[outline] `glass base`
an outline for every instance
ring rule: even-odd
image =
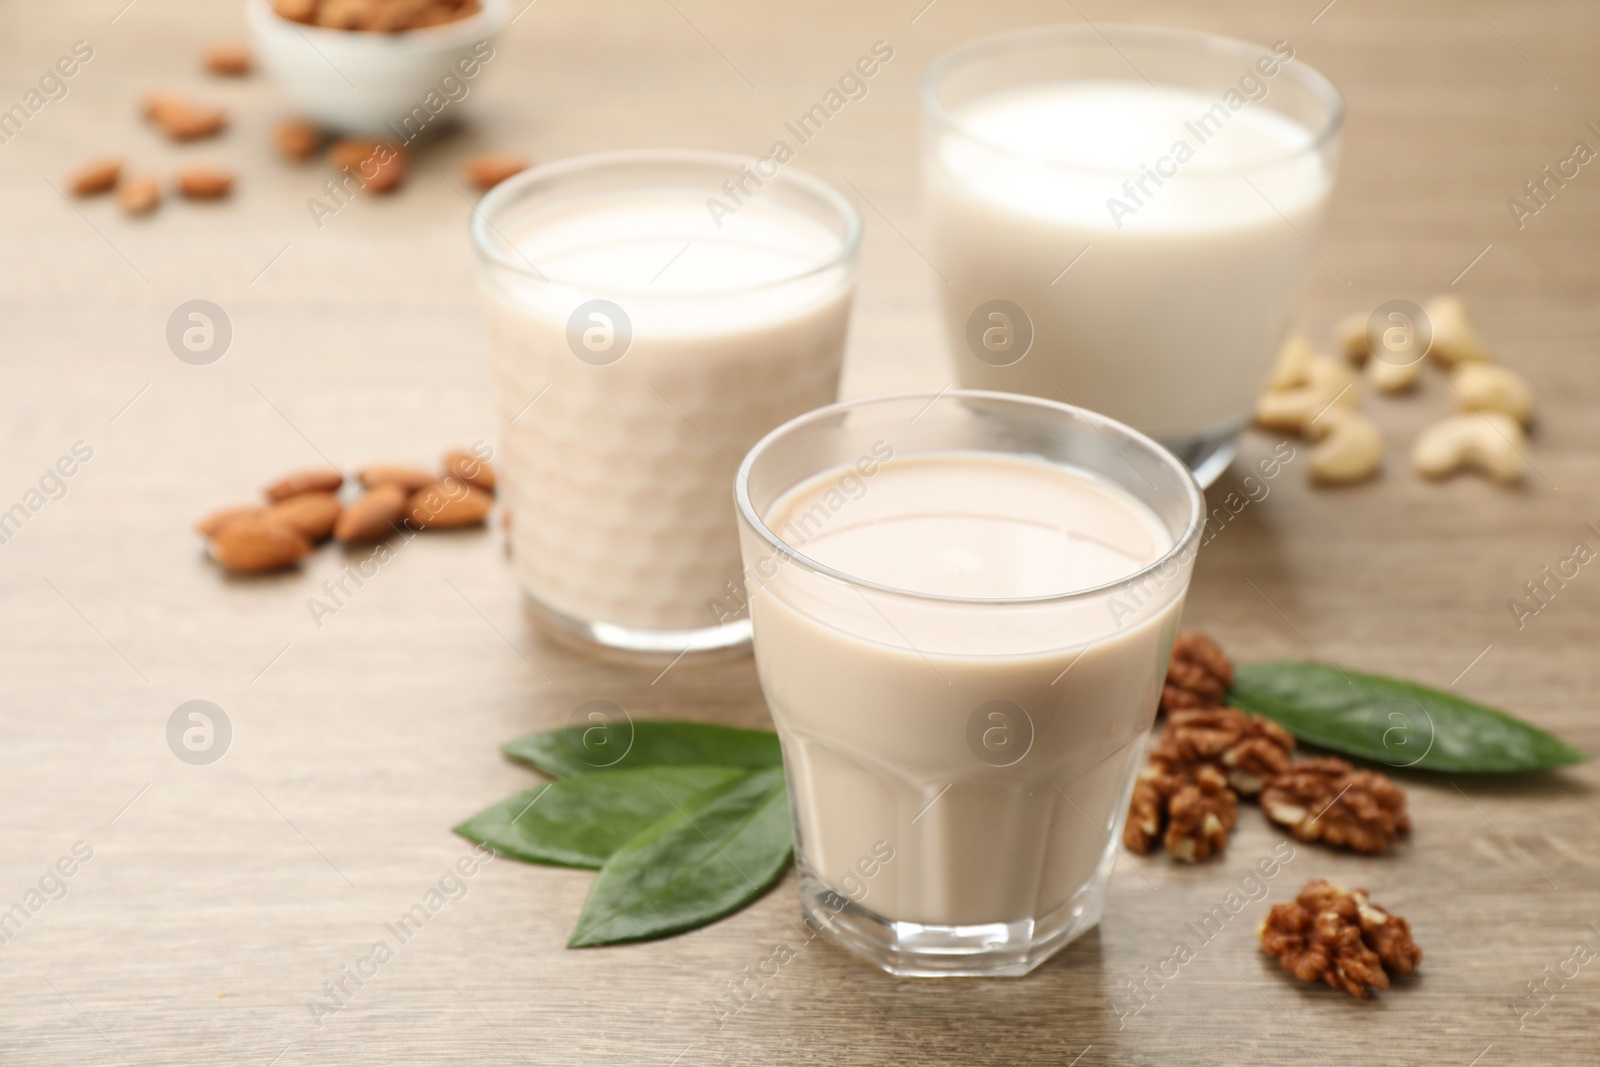
[[[588,651],[600,650],[626,659],[651,661],[709,657],[713,654],[740,655],[748,652],[753,628],[748,617],[717,625],[694,629],[652,630],[578,619],[548,605],[524,589],[525,602],[535,617],[553,637]]]
[[[1182,438],[1160,440],[1161,444],[1179,458],[1189,469],[1202,489],[1209,488],[1229,466],[1238,451],[1237,436],[1251,420],[1247,419],[1220,429]]]
[[[1028,974],[1081,935],[1096,927],[1102,916],[1109,863],[1077,894],[1045,916],[1006,923],[963,925],[940,925],[888,920],[833,890],[797,855],[797,868],[802,912],[809,927],[825,931],[846,948],[889,973],[905,977],[984,976],[1020,976]]]

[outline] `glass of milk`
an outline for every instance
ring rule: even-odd
[[[535,168],[498,186],[480,203],[470,223],[486,300],[501,427],[500,475],[511,518],[510,545],[515,569],[537,614],[558,630],[616,650],[671,655],[742,645],[750,636],[730,487],[740,457],[773,426],[835,399],[861,235],[860,217],[845,197],[819,180],[776,161],[694,151],[636,151],[585,156]]]
[[[1226,467],[1281,341],[1308,262],[1317,257],[1318,226],[1334,176],[1344,104],[1328,81],[1296,58],[1288,41],[1265,47],[1184,30],[1110,25],[1029,29],[975,42],[937,61],[924,77],[924,185],[946,332],[958,382],[967,387],[1026,393],[1089,407],[1152,435],[1179,455],[1207,485]]]
[[[902,975],[1024,974],[1098,922],[1146,735],[1151,729],[1204,518],[1203,496],[1186,465],[1150,438],[1105,417],[1054,401],[1014,394],[949,390],[845,402],[803,415],[770,433],[744,459],[735,486],[759,677],[780,735],[791,796],[802,904],[807,921],[887,971]]]

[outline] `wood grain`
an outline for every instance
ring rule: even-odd
[[[1417,678],[1510,708],[1591,751],[1600,750],[1600,575],[1586,569],[1520,630],[1506,601],[1600,522],[1600,387],[1595,370],[1600,178],[1587,167],[1519,230],[1505,201],[1581,139],[1599,147],[1600,71],[1591,60],[1600,14],[1579,0],[1298,4],[996,0],[992,3],[544,0],[523,10],[464,106],[467,122],[420,150],[406,188],[314,224],[305,204],[329,174],[274,159],[268,135],[283,106],[265,79],[209,80],[198,67],[202,44],[244,34],[238,4],[95,0],[11,10],[0,38],[0,104],[10,105],[79,39],[95,56],[0,152],[0,296],[6,328],[0,408],[0,511],[81,440],[94,454],[0,551],[0,911],[11,906],[81,839],[94,854],[0,951],[0,1063],[17,1064],[741,1063],[1589,1063],[1600,971],[1585,967],[1528,1017],[1525,985],[1600,938],[1600,838],[1593,766],[1516,782],[1407,778],[1418,830],[1395,857],[1370,861],[1303,846],[1269,890],[1279,900],[1312,875],[1358,884],[1411,920],[1427,955],[1419,976],[1369,1004],[1289,983],[1256,948],[1254,902],[1128,1018],[1114,1009],[1278,839],[1250,811],[1223,861],[1189,869],[1156,857],[1119,863],[1104,924],[1026,981],[895,981],[826,944],[799,942],[792,876],[751,909],[699,933],[648,946],[578,951],[562,948],[592,875],[496,862],[483,868],[319,1028],[307,1008],[468,850],[447,827],[534,779],[496,754],[500,740],[562,722],[584,699],[609,698],[636,714],[758,725],[768,721],[749,658],[660,671],[601,663],[547,642],[523,614],[496,532],[434,534],[408,544],[318,626],[305,603],[355,555],[324,548],[300,574],[230,581],[203,559],[189,524],[298,465],[433,461],[448,448],[494,435],[486,347],[468,251],[461,162],[479,150],[513,149],[543,160],[614,146],[684,145],[758,152],[879,38],[896,56],[796,163],[852,191],[869,226],[845,380],[849,395],[947,382],[917,204],[917,79],[934,56],[979,33],[1056,20],[1168,22],[1264,41],[1286,40],[1344,90],[1350,109],[1340,182],[1303,298],[1301,322],[1320,342],[1344,312],[1451,288],[1468,298],[1490,343],[1540,394],[1533,475],[1514,492],[1474,480],[1422,485],[1403,461],[1410,437],[1450,404],[1437,377],[1418,399],[1370,401],[1391,443],[1382,479],[1347,491],[1313,490],[1294,463],[1201,554],[1187,615],[1244,659],[1305,655]],[[238,193],[219,204],[168,203],[142,221],[56,193],[72,166],[107,151],[163,175],[190,161],[237,168]],[[227,105],[234,122],[221,140],[169,147],[137,118],[137,94],[164,85]],[[235,330],[226,358],[205,368],[179,363],[163,338],[172,308],[195,297],[221,304]],[[190,698],[225,708],[234,738],[220,763],[190,767],[167,750],[167,718]],[[724,1020],[725,993],[785,941],[797,953],[742,1011]],[[1246,461],[1275,443],[1250,437]]]

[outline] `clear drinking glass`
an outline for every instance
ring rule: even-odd
[[[1144,740],[1152,724],[1204,517],[1201,491],[1184,464],[1149,438],[1105,417],[1056,402],[1019,395],[952,390],[845,402],[808,413],[772,431],[744,458],[735,486],[758,673],[781,739],[791,798],[802,907],[808,921],[883,969],[901,975],[1024,974],[1098,922]],[[885,473],[894,464],[949,461],[1027,460],[1092,480],[1145,517],[1150,563],[1105,583],[1052,595],[993,600],[926,594],[862,578],[816,561],[818,539],[908,516]],[[1004,493],[974,504],[973,480],[943,482],[941,467],[925,513],[935,517],[1030,512],[1035,501]],[[914,532],[885,541],[892,551],[910,548]],[[795,499],[817,502],[801,514]]]
[[[1097,410],[1155,437],[1185,460],[1205,486],[1226,467],[1286,331],[1334,176],[1344,104],[1328,80],[1299,61],[1287,41],[1264,47],[1186,30],[1104,25],[1029,29],[978,41],[937,60],[923,79],[924,185],[947,337],[961,386],[1035,394]]]
[[[515,570],[538,614],[561,630],[619,650],[671,655],[741,645],[750,636],[728,485],[740,456],[774,425],[835,398],[861,234],[860,218],[847,199],[820,180],[772,161],[699,151],[634,151],[592,155],[538,167],[501,184],[483,199],[470,222],[486,303],[501,424],[500,474],[512,518],[510,537]]]

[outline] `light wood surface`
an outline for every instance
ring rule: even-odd
[[[94,854],[0,951],[0,1063],[142,1065],[988,1063],[1592,1063],[1600,963],[1581,970],[1537,1015],[1520,1020],[1512,1006],[1581,942],[1600,948],[1595,765],[1520,782],[1407,777],[1417,832],[1391,858],[1363,860],[1305,845],[1269,888],[1277,901],[1314,875],[1363,886],[1410,920],[1427,954],[1419,975],[1370,1004],[1289,982],[1255,946],[1256,902],[1121,1026],[1113,1007],[1279,840],[1251,810],[1222,861],[1182,868],[1158,856],[1118,863],[1103,925],[1026,980],[894,981],[823,942],[810,944],[733,1020],[719,1023],[724,988],[796,935],[793,875],[753,907],[706,930],[652,945],[582,951],[563,949],[591,874],[493,862],[319,1029],[306,1008],[468,849],[448,827],[536,778],[497,756],[499,741],[561,722],[585,699],[612,699],[633,713],[762,726],[769,721],[749,659],[659,671],[609,666],[549,644],[525,617],[495,530],[413,541],[319,628],[305,604],[347,559],[325,548],[299,573],[257,581],[229,580],[203,559],[189,523],[297,465],[432,460],[446,448],[495,434],[458,163],[475,150],[510,147],[544,160],[613,146],[684,145],[760,152],[878,38],[896,56],[796,163],[850,190],[869,225],[844,387],[848,395],[947,383],[917,202],[917,79],[934,56],[979,33],[1057,20],[1164,22],[1292,45],[1345,92],[1350,109],[1340,181],[1303,296],[1300,321],[1320,342],[1343,313],[1451,288],[1468,298],[1490,343],[1540,394],[1534,473],[1514,492],[1471,479],[1422,485],[1403,459],[1415,430],[1450,406],[1436,376],[1418,399],[1370,401],[1391,442],[1383,478],[1347,491],[1312,490],[1295,462],[1201,554],[1186,616],[1244,660],[1303,655],[1413,677],[1509,708],[1598,752],[1600,574],[1588,567],[1520,631],[1506,602],[1600,521],[1600,393],[1595,358],[1600,176],[1587,167],[1519,232],[1505,199],[1567,153],[1600,113],[1599,13],[1577,0],[1518,6],[1500,0],[1246,4],[1066,2],[724,3],[707,0],[542,0],[521,12],[463,108],[471,122],[423,149],[401,194],[357,203],[315,227],[305,206],[328,172],[277,163],[266,142],[283,105],[267,80],[209,81],[196,68],[201,42],[244,35],[240,4],[100,0],[10,7],[0,39],[0,102],[8,106],[80,38],[95,56],[0,153],[1,510],[81,439],[94,455],[0,552],[0,909],[10,908],[79,840]],[[161,172],[192,158],[239,168],[239,194],[222,205],[165,204],[152,219],[128,222],[108,202],[69,203],[54,189],[81,159],[112,150]],[[136,118],[136,94],[163,85],[225,102],[235,121],[223,139],[173,149]],[[232,349],[211,367],[180,364],[163,339],[172,308],[193,297],[216,301],[232,319]],[[234,739],[220,763],[189,767],[168,751],[165,723],[179,703],[199,697],[226,709]]]

